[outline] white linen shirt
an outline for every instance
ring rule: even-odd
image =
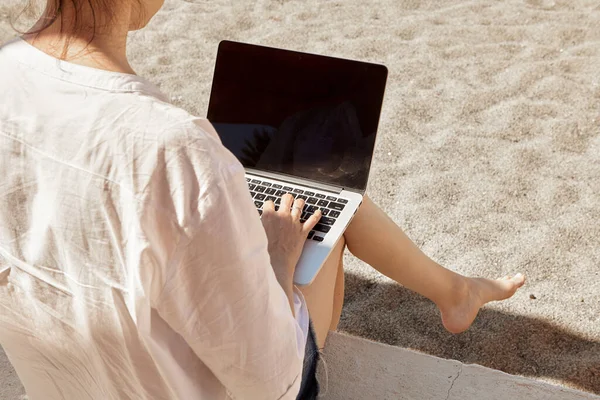
[[[32,400],[217,399],[295,399],[299,390],[309,317],[302,295],[295,289],[295,317],[270,265],[265,234],[247,188],[243,167],[222,145],[212,125],[168,103],[156,87],[140,77],[95,69],[56,60],[18,38],[0,48],[0,341]]]

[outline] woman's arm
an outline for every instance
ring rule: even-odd
[[[165,183],[156,185],[154,200],[162,197],[162,204],[154,204],[153,208],[161,210],[160,219],[171,209],[176,217],[156,226],[170,226],[166,235],[155,234],[158,247],[162,246],[159,241],[176,243],[171,246],[160,273],[163,283],[153,304],[161,316],[188,344],[235,398],[254,399],[295,398],[299,389],[304,352],[303,329],[290,310],[291,291],[286,295],[272,269],[267,248],[267,238],[247,189],[243,168],[232,158],[230,163],[219,160],[207,165],[206,158],[215,160],[215,154],[200,153],[195,149],[190,148],[178,152],[177,157],[167,162],[164,176],[157,175],[154,179]]]

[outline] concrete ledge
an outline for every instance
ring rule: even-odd
[[[508,399],[547,400],[599,400],[599,396],[507,374],[502,372],[475,365],[468,365],[455,361],[443,359],[338,333],[331,333],[325,351],[325,360],[327,367],[327,381],[322,363],[318,373],[325,399],[330,400],[376,399],[447,400],[504,400]]]
[[[507,400],[600,400],[599,396],[560,387],[508,374],[476,365],[468,365],[455,361],[443,359],[338,333],[332,333],[329,337],[324,357],[327,367],[327,380],[322,363],[318,372],[324,394],[321,398],[328,400],[362,400],[366,399],[381,400]],[[0,400],[19,400],[26,399],[22,385],[0,346]]]

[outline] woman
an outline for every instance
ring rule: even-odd
[[[525,282],[522,275],[495,280],[466,278],[445,269],[426,257],[368,197],[312,285],[300,289],[293,287],[293,272],[308,232],[320,218],[318,213],[302,225],[298,218],[304,201],[286,195],[278,212],[270,202],[265,205],[261,224],[254,209],[240,164],[221,144],[211,124],[171,105],[155,87],[135,74],[125,57],[127,31],[142,28],[162,6],[162,0],[48,0],[44,15],[28,33],[0,48],[0,85],[2,92],[0,115],[0,171],[2,178],[0,213],[0,341],[32,399],[287,399],[316,397],[315,362],[330,330],[336,330],[342,307],[344,282],[342,258],[344,247],[382,273],[437,303],[446,329],[455,333],[467,329],[484,303],[508,298]]]

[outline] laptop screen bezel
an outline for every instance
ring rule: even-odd
[[[281,176],[284,180],[287,176],[290,181],[301,181],[312,182],[317,185],[322,186],[342,189],[364,194],[368,185],[372,163],[378,135],[381,114],[388,74],[388,70],[385,65],[361,61],[328,56],[312,53],[308,53],[240,42],[227,40],[223,40],[219,44],[213,73],[213,77],[207,114],[207,119],[212,122],[215,93],[217,88],[214,76],[217,72],[220,62],[222,62],[221,55],[224,51],[234,51],[250,47],[290,54],[290,57],[304,56],[321,57],[338,61],[368,66],[373,75],[373,79],[377,79],[381,86],[381,91],[377,99],[377,117],[376,119],[373,146],[367,165],[367,179],[365,180],[364,187],[345,187],[337,186],[331,182],[313,179],[305,177],[288,174],[283,172],[253,167],[244,167],[254,173],[258,173],[262,172],[272,176]]]

